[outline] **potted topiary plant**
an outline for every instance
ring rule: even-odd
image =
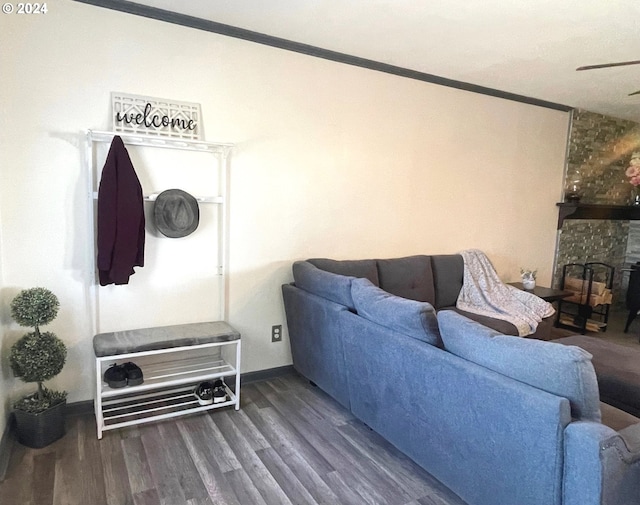
[[[13,404],[19,443],[30,447],[41,448],[64,436],[64,414],[66,402],[66,392],[51,391],[43,386],[43,382],[56,376],[63,368],[66,358],[66,346],[53,332],[40,332],[40,326],[48,324],[57,316],[60,302],[52,292],[44,288],[38,287],[21,291],[11,302],[11,315],[19,325],[34,328],[33,332],[27,333],[12,346],[9,361],[14,374],[25,382],[36,382],[38,386],[37,391],[20,399]]]

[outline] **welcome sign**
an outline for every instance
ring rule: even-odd
[[[113,130],[117,132],[159,136],[176,139],[193,140],[203,140],[202,125],[202,116],[200,104],[115,92],[111,92]]]

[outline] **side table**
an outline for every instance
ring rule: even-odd
[[[550,303],[572,295],[572,292],[563,290],[558,290],[546,287],[536,285],[536,287],[532,290],[526,290],[521,282],[507,283],[521,290],[526,291],[535,295]]]

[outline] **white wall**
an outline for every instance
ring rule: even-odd
[[[7,424],[9,409],[9,379],[10,375],[8,361],[8,355],[9,349],[5,342],[5,330],[7,323],[9,309],[5,300],[4,292],[3,265],[4,260],[3,253],[2,230],[0,226],[0,321],[0,440],[5,432]],[[4,199],[0,191],[0,202]],[[0,223],[2,223],[1,214],[0,212]]]
[[[0,96],[0,204],[5,290],[13,295],[21,288],[43,285],[54,291],[61,300],[61,312],[51,327],[69,346],[68,364],[53,385],[70,391],[70,402],[92,398],[91,316],[84,286],[93,266],[86,263],[86,251],[92,239],[85,230],[88,208],[82,164],[83,132],[88,128],[109,129],[110,91],[120,91],[202,103],[207,140],[236,142],[231,171],[231,205],[229,319],[243,334],[243,371],[254,371],[291,363],[286,331],[283,343],[270,344],[270,325],[285,323],[279,285],[291,281],[291,262],[313,255],[340,258],[389,257],[419,253],[453,253],[469,247],[486,250],[504,280],[517,280],[520,266],[538,269],[542,285],[550,281],[555,247],[557,208],[560,195],[569,114],[401,78],[77,3],[62,0],[51,6],[46,16],[0,16],[0,62],[4,88]],[[201,299],[187,292],[171,317],[178,318]],[[12,325],[5,339],[13,342],[22,332]],[[25,387],[10,383],[13,396]]]

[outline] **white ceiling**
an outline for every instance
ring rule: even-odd
[[[640,89],[640,65],[576,72],[578,66],[640,59],[640,0],[190,0],[186,2],[171,0],[134,0],[138,3],[172,11],[417,71],[640,122],[640,95],[627,96]]]

